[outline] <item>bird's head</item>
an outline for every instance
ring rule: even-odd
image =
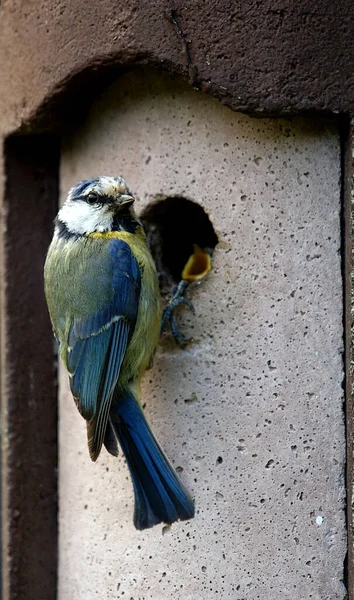
[[[82,235],[98,232],[104,232],[126,228],[125,224],[138,222],[132,206],[135,199],[125,181],[122,177],[101,176],[94,179],[81,181],[69,191],[67,199],[59,211],[57,219],[60,225],[64,225],[69,234]]]

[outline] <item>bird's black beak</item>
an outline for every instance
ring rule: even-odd
[[[133,196],[126,194],[122,194],[119,198],[117,204],[117,209],[119,212],[124,210],[130,206],[134,203],[135,199]]]

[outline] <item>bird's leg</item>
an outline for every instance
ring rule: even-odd
[[[161,325],[161,335],[169,322],[171,331],[177,343],[181,345],[185,345],[193,338],[189,337],[185,337],[178,328],[174,312],[178,305],[185,304],[195,313],[194,307],[191,301],[184,296],[186,289],[191,283],[182,279],[178,285],[174,290],[171,298],[163,313]]]

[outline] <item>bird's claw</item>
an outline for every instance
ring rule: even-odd
[[[181,304],[185,304],[195,315],[195,309],[191,301],[184,296],[186,289],[189,284],[186,280],[181,280],[179,284],[173,292],[171,300],[164,310],[161,325],[161,335],[169,322],[171,331],[177,343],[183,346],[192,340],[192,337],[187,337],[182,334],[178,327],[174,313],[175,309]]]
[[[170,318],[170,325],[171,331],[176,341],[179,345],[184,346],[188,344],[193,338],[191,336],[187,337],[182,334],[182,333],[179,329],[176,322],[175,316],[172,314]]]

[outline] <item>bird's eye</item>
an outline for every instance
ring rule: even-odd
[[[90,192],[86,197],[86,201],[90,204],[94,204],[99,202],[99,198],[98,194],[94,193],[95,192]]]

